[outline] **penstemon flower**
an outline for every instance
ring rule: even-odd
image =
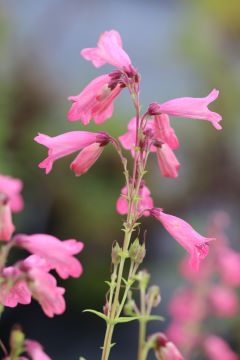
[[[101,35],[96,47],[83,49],[80,54],[97,68],[109,63],[115,68],[112,72],[95,77],[77,96],[68,96],[72,104],[67,115],[69,121],[80,120],[85,127],[92,119],[97,124],[101,124],[112,116],[114,109],[114,102],[123,89],[128,90],[135,110],[135,115],[129,122],[127,132],[117,139],[104,132],[72,131],[53,137],[39,133],[34,140],[48,149],[48,155],[39,165],[47,174],[51,172],[54,162],[60,158],[79,152],[69,167],[78,176],[85,174],[99,158],[107,144],[111,144],[118,153],[123,169],[125,183],[116,204],[118,214],[127,215],[122,227],[124,235],[122,242],[115,241],[112,246],[111,259],[112,263],[110,281],[106,281],[108,288],[102,312],[91,309],[86,310],[98,316],[106,322],[106,330],[102,351],[102,360],[108,360],[112,346],[112,339],[116,324],[135,320],[139,322],[138,360],[146,360],[150,351],[154,352],[156,358],[160,360],[182,360],[183,358],[176,346],[162,333],[157,333],[147,336],[147,323],[153,320],[162,321],[161,317],[152,315],[152,310],[161,303],[160,287],[153,285],[149,286],[150,275],[140,267],[146,255],[145,232],[142,241],[141,220],[142,216],[151,216],[157,219],[169,233],[190,255],[191,272],[199,269],[201,261],[208,255],[210,243],[215,237],[205,237],[201,235],[182,219],[166,213],[160,208],[156,208],[145,178],[149,155],[155,152],[161,175],[173,179],[179,176],[180,164],[174,152],[179,146],[179,140],[170,123],[169,115],[210,121],[216,129],[221,130],[220,115],[208,109],[208,105],[218,97],[218,90],[213,90],[206,98],[181,98],[168,101],[162,104],[154,103],[150,104],[142,115],[140,108],[140,75],[122,45],[121,37],[116,30],[109,30]],[[63,295],[65,290],[57,285],[57,281],[50,271],[55,270],[61,278],[78,277],[82,274],[81,263],[73,256],[82,251],[83,244],[73,239],[62,241],[51,235],[41,234],[30,235],[18,234],[12,237],[13,230],[9,209],[2,203],[3,213],[0,212],[0,234],[3,245],[0,252],[1,277],[0,300],[3,305],[13,307],[19,303],[28,304],[32,297],[38,301],[45,314],[50,317],[64,312],[66,305]],[[27,340],[22,342],[17,354],[22,356],[24,349],[33,360],[49,360],[38,343]],[[185,312],[183,308],[177,310],[179,317],[190,316],[198,310],[199,317],[203,316],[202,305],[195,301],[195,295],[191,291],[183,293],[182,298],[193,304]],[[29,251],[32,255],[9,266],[5,266],[9,252],[14,245]],[[227,296],[228,312],[235,311],[233,298],[230,290]],[[211,302],[217,311],[221,311],[222,303],[212,295]],[[131,153],[130,160],[124,154],[125,149]],[[139,300],[135,299],[135,292],[139,292]],[[229,267],[227,279],[233,269]],[[11,195],[3,193],[9,200]],[[223,290],[218,287],[218,294]],[[235,276],[234,281],[239,282]]]
[[[218,97],[218,90],[213,90],[206,98],[182,98],[169,101],[162,104],[151,103],[143,116],[140,112],[140,106],[139,97],[141,76],[133,66],[129,56],[123,49],[121,37],[117,31],[111,30],[102,34],[95,48],[86,48],[81,51],[81,55],[87,60],[91,61],[96,68],[108,63],[116,68],[113,72],[95,78],[78,96],[70,96],[69,100],[73,102],[67,116],[68,120],[73,121],[79,120],[86,126],[92,119],[99,125],[113,115],[113,103],[124,87],[129,91],[136,113],[129,123],[127,132],[116,139],[105,133],[73,132],[50,138],[45,135],[40,135],[34,139],[49,148],[48,158],[38,165],[49,173],[55,160],[79,150],[82,150],[70,166],[76,175],[82,175],[94,164],[101,154],[105,145],[110,142],[119,154],[123,167],[125,179],[125,183],[117,200],[116,209],[119,214],[127,216],[123,225],[124,237],[122,244],[115,242],[112,248],[112,269],[111,280],[107,283],[109,287],[102,313],[95,310],[87,309],[106,321],[106,331],[102,354],[102,360],[107,360],[110,354],[113,332],[116,324],[133,320],[139,320],[139,343],[138,360],[145,360],[150,350],[154,350],[157,359],[174,359],[179,360],[184,359],[173,343],[163,336],[158,338],[165,339],[163,344],[156,343],[156,336],[146,338],[146,323],[151,320],[151,309],[161,301],[158,288],[153,286],[147,290],[149,275],[141,271],[137,271],[145,256],[146,251],[145,246],[134,233],[137,229],[140,237],[140,217],[150,215],[160,221],[165,228],[180,245],[189,253],[191,266],[194,270],[198,270],[201,261],[207,256],[209,249],[209,244],[215,238],[202,236],[183,220],[175,216],[166,214],[162,209],[154,207],[154,203],[144,177],[146,171],[148,158],[150,153],[156,153],[158,163],[161,174],[166,177],[175,178],[179,175],[180,164],[174,152],[179,146],[179,140],[170,124],[169,115],[210,121],[216,129],[220,129],[221,116],[207,109],[208,104]],[[136,282],[138,283],[141,299],[139,308],[131,295],[131,287]],[[122,148],[130,152],[133,158],[132,173],[130,174],[127,158],[123,155]],[[24,247],[37,254],[41,254],[40,249],[32,248],[31,243],[23,241]],[[126,309],[127,317],[122,316],[122,310]],[[128,270],[125,269],[128,262]]]

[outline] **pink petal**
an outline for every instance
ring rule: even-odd
[[[183,117],[195,119],[206,120],[210,121],[214,127],[218,130],[223,129],[219,123],[221,121],[222,117],[217,113],[210,111],[207,106],[217,98],[219,94],[219,90],[213,89],[211,93],[207,96],[203,98],[195,98],[187,97],[179,98],[171,100],[159,105],[159,112],[161,113],[170,115],[178,117]]]
[[[81,55],[87,60],[93,61],[94,66],[99,67],[107,63],[119,68],[124,69],[129,69],[131,65],[131,61],[129,57],[126,52],[122,48],[122,43],[121,38],[118,32],[114,30],[110,30],[112,31],[107,31],[103,33],[100,37],[96,48],[86,48],[81,51]]]

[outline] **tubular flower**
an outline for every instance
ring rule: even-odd
[[[6,194],[9,199],[9,204],[12,211],[13,212],[18,212],[22,210],[24,205],[23,203],[23,199],[20,193],[22,189],[23,185],[22,181],[19,179],[4,175],[0,175],[0,193]]]
[[[237,354],[233,352],[229,346],[223,339],[219,337],[214,335],[210,335],[205,339],[204,344],[204,349],[207,356],[209,360],[217,360],[215,359],[222,360],[238,360],[239,358]]]
[[[89,146],[93,144],[106,145],[110,140],[108,134],[99,132],[75,131],[62,134],[55,137],[50,137],[46,135],[42,134],[38,134],[34,139],[36,142],[45,146],[48,148],[48,157],[42,161],[39,165],[40,168],[45,168],[46,174],[48,174],[52,169],[53,163],[57,160]],[[82,155],[81,159],[84,160]]]
[[[210,121],[214,127],[218,130],[223,129],[219,123],[222,118],[218,113],[213,112],[208,109],[208,105],[216,99],[219,94],[219,90],[213,89],[209,94],[209,95],[203,98],[196,98],[186,97],[174,99],[161,104],[156,103],[152,103],[149,107],[148,111],[150,115],[154,115],[167,114],[172,116],[189,118]]]
[[[180,164],[176,157],[174,153],[168,145],[169,144],[163,144],[159,147],[157,147],[157,156],[159,168],[162,175],[166,177],[174,178],[178,177],[178,171],[180,167]]]
[[[81,51],[81,55],[87,60],[92,61],[95,67],[100,67],[107,63],[124,70],[128,70],[131,69],[131,61],[129,57],[122,47],[122,41],[119,33],[114,30],[110,30],[112,31],[107,31],[101,34],[96,48],[86,48]]]
[[[113,87],[111,74],[106,74],[98,77],[89,83],[85,88],[79,95],[75,96],[69,96],[68,99],[73,102],[71,107],[68,113],[67,117],[69,121],[74,121],[81,120],[84,125],[88,125],[91,119],[95,119],[94,120],[96,124],[100,124],[112,116],[114,108],[113,107],[113,103],[115,99],[120,93],[124,86],[121,82],[115,82]]]
[[[206,257],[208,253],[208,242],[216,239],[212,238],[207,238],[201,235],[192,228],[188,223],[181,219],[172,215],[166,214],[162,210],[157,208],[153,208],[150,212],[150,214],[160,221],[165,228],[170,234],[190,255],[190,263],[192,267],[196,270],[198,270],[200,261]]]
[[[139,190],[139,194],[138,211],[139,214],[143,212],[143,215],[148,216],[149,216],[149,211],[147,210],[153,208],[153,199],[152,199],[150,191],[143,181],[142,183]],[[127,194],[127,186],[126,186],[122,188],[120,197],[118,198],[116,206],[116,209],[119,214],[124,215],[128,213],[128,202],[126,198]]]
[[[5,241],[9,241],[10,240],[15,229],[15,228],[12,222],[12,216],[9,201],[7,197],[7,196],[2,193],[0,193],[0,242],[1,240]]]
[[[28,339],[25,341],[25,345],[27,353],[31,356],[32,360],[51,360],[51,359],[43,350],[43,348],[41,344],[36,341]]]
[[[83,243],[75,240],[68,240],[62,241],[50,235],[43,234],[39,234],[29,235],[20,234],[15,236],[14,240],[18,246],[23,248],[34,254],[39,256],[46,260],[46,261],[51,267],[51,268],[55,269],[61,278],[65,279],[71,276],[76,278],[80,276],[83,270],[80,263],[73,255],[77,254],[82,251],[83,247]]]
[[[74,172],[76,176],[79,176],[87,172],[92,165],[96,162],[102,153],[104,149],[104,145],[103,145],[99,143],[93,143],[83,149],[71,164],[70,167]]]

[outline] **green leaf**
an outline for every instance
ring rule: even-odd
[[[139,321],[143,320],[147,322],[150,321],[163,321],[164,319],[164,318],[160,316],[154,315],[145,316],[139,315],[140,316],[135,316],[129,317],[131,316],[125,317],[120,317],[113,322],[115,324],[121,323],[125,323],[137,320]]]
[[[139,320],[152,321],[164,321],[165,319],[164,317],[155,315],[141,316],[142,315],[138,316]]]
[[[140,319],[139,318],[138,316],[133,316],[135,317],[120,317],[114,321],[114,324],[121,323],[125,323],[130,322],[136,320]]]
[[[90,309],[86,309],[82,311],[85,312],[89,312],[94,314],[101,318],[107,322],[109,321],[107,320],[109,320],[107,316],[102,313],[95,310]]]

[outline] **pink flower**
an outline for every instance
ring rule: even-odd
[[[214,240],[214,238],[207,238],[201,235],[192,228],[188,223],[181,219],[172,215],[166,214],[162,210],[154,207],[151,211],[151,215],[158,219],[170,234],[190,255],[190,262],[192,267],[196,270],[198,270],[200,261],[206,257],[208,253],[208,242]]]
[[[138,212],[139,214],[143,212],[143,215],[148,216],[149,216],[149,211],[143,211],[146,210],[151,209],[153,206],[153,198],[152,200],[150,191],[147,186],[143,183],[142,183],[139,190],[139,195],[140,199],[138,203]],[[126,198],[127,192],[127,186],[126,186],[122,188],[120,197],[118,198],[116,206],[116,209],[119,214],[123,215],[128,213],[128,202]]]
[[[227,284],[231,286],[236,286],[236,287],[240,286],[240,253],[237,252],[226,246],[224,246],[218,251],[217,256],[217,262],[220,274],[223,281]]]
[[[13,213],[14,212],[18,212],[22,210],[23,208],[23,199],[20,193],[22,189],[23,185],[22,181],[16,178],[4,175],[0,175],[0,193],[6,194],[9,199],[10,207]]]
[[[210,335],[205,339],[204,344],[204,349],[209,360],[239,360],[239,358],[236,353],[234,353],[226,342],[221,338],[217,336],[213,335]]]
[[[27,339],[25,342],[26,349],[27,353],[31,356],[32,360],[51,360],[51,359],[43,350],[43,349],[42,345],[38,343],[39,342],[33,340]]]
[[[110,30],[112,31],[107,31],[101,34],[96,48],[86,48],[81,51],[81,55],[87,60],[90,60],[96,67],[100,67],[106,63],[110,64],[118,68],[123,69],[127,69],[131,68],[131,61],[129,57],[122,47],[122,41],[120,36],[118,32],[114,30]]]
[[[69,96],[67,99],[73,101],[72,105],[69,111],[67,116],[69,121],[74,121],[81,120],[84,125],[89,124],[90,120],[93,118],[96,124],[100,124],[112,116],[114,108],[113,107],[113,102],[118,95],[121,91],[123,87],[121,83],[117,82],[114,86],[111,86],[112,80],[111,74],[106,74],[98,77],[89,83],[85,88],[79,95],[75,96]]]
[[[40,134],[34,138],[36,142],[45,146],[49,149],[48,152],[48,157],[42,161],[39,165],[40,168],[45,168],[47,175],[52,169],[53,163],[57,160],[89,146],[89,145],[96,144],[105,145],[109,141],[109,137],[106,133],[96,132],[98,133],[83,131],[74,131],[62,134],[55,137],[50,137],[44,134]],[[84,160],[82,155],[80,159]]]
[[[70,167],[74,172],[77,176],[79,176],[87,172],[92,165],[96,162],[102,153],[104,149],[103,145],[99,143],[93,143],[83,149],[71,164]]]
[[[150,105],[149,110],[149,114],[152,115],[167,114],[172,116],[181,117],[204,120],[210,121],[214,127],[218,130],[223,129],[219,123],[221,121],[222,117],[217,113],[210,111],[207,106],[217,98],[219,94],[219,90],[213,89],[209,94],[209,95],[203,98],[195,98],[187,97],[174,99],[166,102],[162,104],[154,103]]]
[[[238,313],[239,308],[238,299],[238,298],[235,292],[232,288],[219,285],[216,285],[212,287],[209,295],[209,299],[215,315],[225,317],[229,317],[233,316]]]
[[[5,241],[9,241],[10,240],[15,229],[15,228],[12,222],[12,216],[9,201],[6,195],[2,193],[0,193],[0,242],[1,240]]]
[[[182,289],[175,293],[171,300],[169,307],[169,311],[171,315],[175,320],[180,321],[184,323],[189,322],[198,322],[202,320],[206,314],[205,306],[200,296],[193,291],[189,289]],[[185,305],[188,304],[188,306]]]
[[[156,336],[156,341],[155,354],[157,359],[160,360],[184,360],[183,356],[181,354],[177,348],[172,342],[167,339],[166,335],[162,333],[159,333],[153,336]]]
[[[82,251],[83,247],[83,243],[75,240],[68,240],[62,241],[50,235],[40,234],[28,235],[20,234],[15,236],[15,241],[17,245],[24,248],[30,252],[39,256],[46,260],[49,265],[56,270],[60,277],[64,279],[68,278],[70,276],[75,277],[79,277],[83,270],[81,265],[79,261],[71,255],[77,254]]]
[[[157,156],[159,168],[162,175],[166,177],[174,178],[178,177],[178,171],[180,167],[180,164],[174,153],[168,145],[167,143],[163,144],[159,147],[157,147]]]
[[[56,314],[58,315],[64,313],[66,305],[63,296],[65,289],[57,286],[56,280],[51,274],[47,273],[39,268],[33,268],[28,271],[28,275],[31,280],[29,284],[30,289],[33,297],[38,301],[42,308],[44,312],[48,317],[52,317]]]
[[[10,266],[3,269],[2,274],[3,283],[1,284],[0,295],[0,303],[6,306],[11,307],[15,307],[19,304],[29,304],[31,301],[31,293],[25,280],[21,278],[22,272],[18,268],[13,266]]]

